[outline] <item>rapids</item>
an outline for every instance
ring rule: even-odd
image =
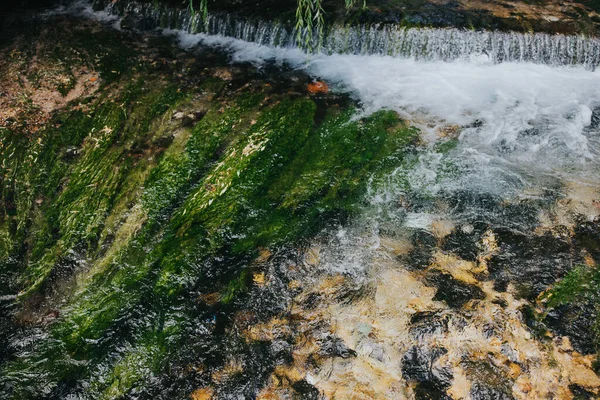
[[[447,181],[435,171],[441,159],[430,154],[424,157],[420,174],[432,190],[470,185],[475,189],[509,195],[513,189],[522,189],[528,179],[535,179],[536,175],[563,174],[594,179],[600,164],[599,114],[600,100],[600,72],[593,70],[600,62],[600,39],[578,36],[396,27],[392,25],[347,27],[335,26],[327,29],[321,48],[315,53],[305,53],[296,40],[298,33],[278,24],[261,21],[247,21],[230,16],[210,15],[204,24],[197,16],[191,17],[188,11],[131,2],[123,6],[109,5],[105,11],[94,12],[83,2],[83,14],[120,23],[114,15],[129,15],[142,27],[163,27],[166,35],[176,35],[183,47],[189,49],[200,44],[223,49],[230,54],[232,62],[248,62],[258,66],[274,63],[302,70],[314,77],[334,84],[334,91],[351,93],[360,103],[365,115],[384,109],[394,110],[426,133],[423,139],[434,142],[449,129],[459,133],[459,144],[449,157],[464,173]]]
[[[260,66],[270,62],[302,70],[315,77],[335,84],[335,91],[351,93],[361,104],[366,115],[381,109],[393,109],[429,134],[425,138],[431,140],[445,128],[460,127],[460,137],[456,162],[475,172],[459,182],[459,186],[472,182],[481,185],[490,178],[486,167],[503,176],[503,169],[511,170],[504,179],[487,186],[487,190],[511,191],[502,181],[510,181],[511,185],[522,180],[514,176],[515,170],[530,169],[588,175],[596,171],[600,152],[598,134],[597,109],[600,105],[600,73],[593,70],[600,62],[600,39],[577,36],[398,27],[391,25],[346,27],[334,26],[326,30],[322,45],[316,53],[307,54],[297,43],[298,33],[283,25],[260,21],[249,21],[230,16],[210,15],[205,22],[183,10],[133,2],[109,5],[106,10],[94,12],[85,1],[73,8],[86,15],[121,23],[117,15],[126,15],[142,28],[162,27],[165,33],[177,35],[182,46],[188,49],[199,44],[225,49],[233,62],[248,62]]]

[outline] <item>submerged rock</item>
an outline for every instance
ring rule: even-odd
[[[502,279],[508,278],[515,281],[522,296],[533,300],[542,292],[572,269],[578,257],[573,257],[573,247],[569,238],[555,237],[548,233],[541,236],[529,236],[511,231],[505,230],[496,232],[499,249],[498,254],[491,257],[488,267],[492,278],[498,277]]]
[[[452,373],[450,368],[441,365],[437,362],[441,356],[447,353],[446,349],[439,347],[438,348],[420,347],[414,346],[402,357],[402,370],[404,378],[408,381],[417,383],[417,396],[424,398],[448,398],[444,391],[451,386],[452,380]]]
[[[478,286],[457,280],[451,275],[447,273],[432,272],[429,276],[428,281],[433,285],[437,287],[437,291],[434,300],[445,301],[450,307],[459,308],[463,306],[472,299],[484,299],[485,297],[484,293]]]
[[[513,396],[499,389],[475,383],[472,388],[469,394],[472,400],[512,400],[515,398]]]
[[[588,302],[588,303],[567,304],[559,306],[549,311],[545,316],[544,321],[550,330],[559,335],[569,337],[574,349],[583,354],[595,354],[597,351],[597,334],[595,331],[597,322],[596,305]]]

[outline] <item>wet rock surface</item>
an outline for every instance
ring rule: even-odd
[[[584,249],[594,258],[596,262],[600,262],[600,218],[596,218],[592,221],[586,221],[578,225],[575,230],[574,240],[576,245]]]
[[[479,194],[437,194],[437,198],[406,192],[390,206],[392,218],[372,224],[369,216],[386,214],[360,198],[374,172],[390,173],[389,155],[404,169],[421,150],[413,131],[391,111],[356,119],[349,96],[331,92],[309,93],[310,76],[271,64],[259,70],[250,65],[229,66],[228,55],[201,47],[194,53],[182,51],[171,40],[133,32],[106,32],[101,24],[57,18],[44,41],[35,35],[24,37],[41,41],[31,53],[9,57],[14,47],[2,47],[1,79],[10,80],[21,64],[44,65],[50,33],[82,37],[86,33],[105,32],[84,45],[71,37],[75,54],[96,50],[67,60],[97,77],[97,90],[76,92],[45,110],[15,101],[18,89],[4,81],[10,95],[5,111],[17,116],[2,120],[2,186],[0,208],[0,386],[9,398],[193,398],[471,399],[594,398],[600,394],[600,378],[596,375],[599,241],[597,193],[577,182],[551,188],[554,193],[509,201]],[[408,212],[429,214],[431,221],[416,227],[402,226]],[[21,93],[36,99],[59,86],[41,86]],[[9,167],[14,149],[27,149],[18,168]],[[39,130],[24,123],[32,116],[42,116]],[[61,134],[73,136],[46,149]]]
[[[491,387],[479,384],[475,384],[472,388],[469,394],[472,400],[511,400],[515,398],[513,396],[495,387]]]
[[[576,264],[582,260],[573,246],[570,238],[556,237],[550,234],[532,237],[506,230],[496,232],[500,250],[498,254],[492,257],[489,263],[490,277],[502,280],[507,279],[516,282],[519,286],[518,290],[526,297],[532,300],[557,280],[563,277]]]
[[[572,345],[575,350],[583,354],[594,354],[597,350],[596,335],[595,331],[597,322],[593,315],[593,310],[595,306],[593,303],[580,303],[573,305],[562,305],[548,312],[545,317],[544,321],[547,325],[549,329],[558,335],[569,337]]]
[[[440,273],[434,273],[429,278],[429,283],[433,286],[437,287],[437,291],[434,300],[447,302],[445,303],[454,308],[459,308],[465,305],[469,301],[473,299],[484,299],[484,294],[480,288],[474,285],[470,285],[455,279],[450,274]]]
[[[452,378],[452,373],[450,369],[436,364],[440,357],[448,352],[443,348],[428,348],[430,347],[421,348],[414,346],[402,357],[402,369],[403,377],[409,382],[417,382],[415,392],[416,398],[451,398],[445,394],[445,390],[451,386]]]

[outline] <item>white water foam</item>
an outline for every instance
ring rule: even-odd
[[[294,46],[274,46],[264,45],[265,40],[279,35],[264,27],[260,29],[247,22],[233,29],[236,38],[203,33],[189,34],[189,17],[184,13],[143,6],[131,3],[132,11],[145,16],[172,20],[171,24],[183,27],[179,30],[164,30],[164,33],[177,35],[182,46],[189,48],[199,44],[222,48],[230,53],[232,62],[249,62],[259,66],[268,61],[303,69],[309,74],[332,84],[335,90],[351,92],[362,104],[366,114],[382,109],[393,109],[423,130],[428,138],[433,138],[439,128],[452,125],[461,127],[459,151],[462,156],[484,164],[492,160],[515,164],[521,167],[546,170],[562,170],[590,163],[598,165],[598,127],[590,128],[593,110],[600,107],[600,72],[587,69],[583,66],[561,66],[524,62],[508,62],[498,63],[487,54],[466,49],[471,58],[460,57],[452,62],[419,60],[417,56],[403,58],[398,56],[341,54],[308,54]],[[446,42],[450,50],[462,33],[441,32],[433,43],[442,50]],[[536,54],[551,48],[559,36],[535,44]],[[212,18],[212,31],[220,32],[234,23],[228,19],[218,24],[219,19]],[[78,12],[90,16],[93,11],[82,2]],[[102,20],[110,18],[106,11],[94,12],[95,17]],[[238,39],[240,35],[254,39],[247,41]],[[256,33],[250,35],[241,35],[248,30]],[[487,37],[484,31],[475,36]]]
[[[230,38],[200,34],[193,35],[177,32],[183,47],[192,47],[198,44],[221,47],[231,53],[233,62],[249,62],[259,65],[271,61],[303,69],[313,76],[333,84],[335,89],[352,93],[360,100],[367,114],[383,108],[395,110],[433,137],[438,128],[455,125],[462,126],[459,148],[463,156],[479,160],[477,164],[485,163],[493,158],[525,167],[549,170],[562,169],[597,163],[598,155],[597,139],[600,134],[598,128],[590,129],[593,109],[600,107],[600,71],[590,71],[580,67],[560,67],[526,63],[509,63],[495,64],[482,60],[443,62],[429,62],[381,56],[333,55],[308,55],[299,50],[262,46]]]
[[[115,29],[120,30],[121,28],[121,17],[112,13],[107,10],[103,10],[95,11],[89,1],[85,0],[77,0],[66,5],[60,4],[54,8],[42,13],[41,17],[50,17],[58,15],[71,15],[91,19],[109,24]]]
[[[450,62],[425,60],[418,57],[404,58],[398,56],[341,54],[308,54],[294,46],[270,46],[221,35],[191,34],[185,30],[162,30],[165,34],[176,35],[184,48],[193,48],[199,45],[221,48],[230,54],[232,62],[249,62],[259,67],[268,61],[303,70],[314,78],[327,81],[334,90],[353,94],[367,114],[383,109],[393,109],[424,132],[423,137],[430,145],[408,177],[414,190],[435,195],[441,191],[470,190],[503,197],[510,196],[535,183],[538,178],[567,176],[571,179],[581,176],[597,181],[600,168],[600,127],[592,122],[594,110],[600,108],[600,72],[582,66],[561,66],[519,61],[498,63],[487,55],[476,52],[469,58],[462,57]],[[449,128],[460,133],[458,146],[446,154],[435,153],[435,142],[440,129]],[[376,192],[372,199],[377,202],[390,196]],[[106,13],[99,13],[98,18],[107,19]]]
[[[126,3],[112,2],[107,8],[108,12],[118,15],[134,15],[141,27],[152,26],[180,30],[190,33],[202,33],[212,35],[220,35],[271,47],[295,48],[299,47],[306,48],[306,39],[311,43],[310,47],[323,54],[384,55],[402,58],[410,57],[423,60],[438,61],[467,60],[473,57],[484,58],[493,63],[524,61],[552,65],[582,65],[589,69],[595,69],[600,63],[600,39],[581,35],[571,35],[470,30],[451,28],[409,28],[396,24],[378,24],[356,25],[333,24],[325,29],[321,36],[316,31],[311,35],[304,29],[300,31],[276,22],[238,17],[231,14],[208,14],[205,21],[197,12],[194,16],[185,8],[170,7],[156,2],[127,1]]]

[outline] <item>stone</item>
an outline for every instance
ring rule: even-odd
[[[418,383],[424,391],[443,392],[451,386],[452,378],[452,373],[450,368],[439,365],[436,362],[441,356],[447,353],[447,349],[440,347],[412,346],[405,354],[402,359],[402,369],[403,377],[408,381],[412,381]]]
[[[416,312],[411,318],[411,325],[409,331],[411,335],[421,341],[430,336],[435,335],[441,335],[448,332],[448,316],[433,312]]]
[[[346,358],[355,357],[357,353],[353,350],[348,347],[341,339],[334,336],[328,335],[321,343],[320,355],[327,357],[337,357]]]
[[[203,388],[201,388],[194,391],[190,394],[191,400],[210,400],[214,399],[214,389],[207,387]]]
[[[500,388],[496,388],[478,383],[475,383],[472,387],[470,394],[470,399],[475,400],[513,400],[513,396]]]
[[[545,317],[544,321],[550,330],[559,335],[563,335],[568,336],[574,349],[583,354],[592,354],[596,352],[594,331],[595,319],[592,311],[594,304],[567,304],[559,306],[549,311]]]
[[[457,308],[461,308],[468,302],[473,299],[484,299],[485,296],[482,290],[477,286],[472,284],[468,284],[461,281],[457,280],[451,275],[447,273],[442,273],[437,271],[433,271],[429,273],[428,281],[432,284],[437,287],[437,291],[434,300],[443,301],[447,303],[450,307]]]
[[[325,82],[321,81],[315,81],[317,82],[310,83],[307,88],[308,92],[311,94],[325,94],[329,92],[329,88],[327,84]]]

